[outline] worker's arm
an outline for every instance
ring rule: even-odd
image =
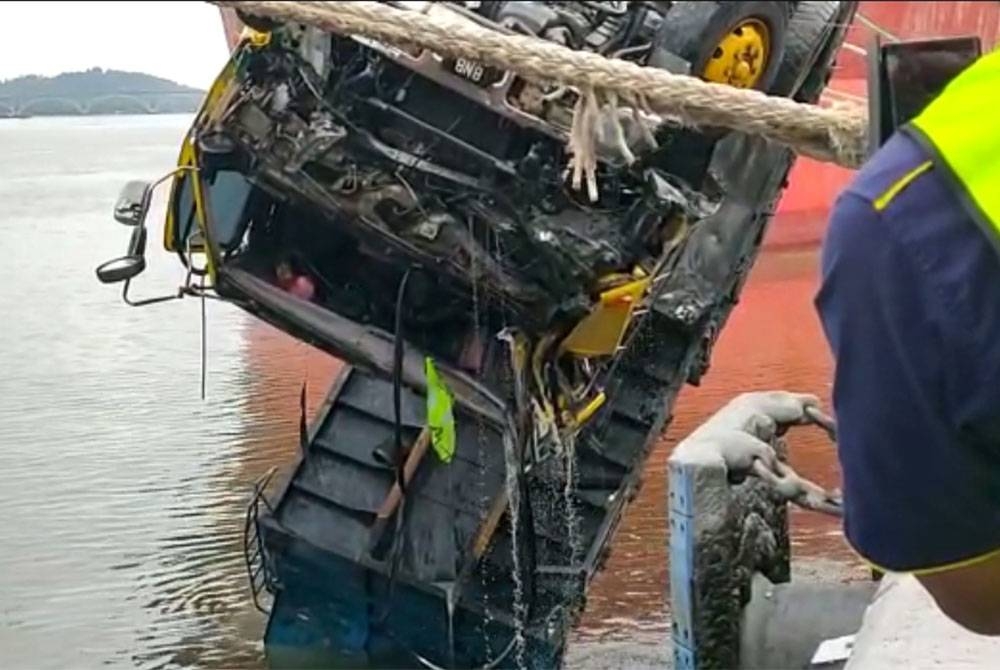
[[[823,283],[816,302],[835,360],[833,404],[838,423],[838,453],[842,469],[847,540],[864,559],[884,571],[914,573],[949,617],[970,630],[1000,634],[1000,458],[1000,263],[981,232],[962,213],[941,177],[930,170],[893,198],[876,207],[878,198],[902,172],[891,164],[862,174],[855,189],[841,197],[831,217],[823,253]]]
[[[985,635],[1000,635],[1000,552],[966,566],[942,570],[928,574],[916,574],[917,578],[934,599],[942,611],[950,618],[971,631]]]

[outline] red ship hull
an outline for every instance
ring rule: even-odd
[[[981,37],[985,49],[993,48],[1000,33],[1000,3],[994,2],[860,2],[859,14],[887,33],[904,40],[977,34]],[[783,198],[765,243],[765,247],[812,246],[819,243],[825,230],[827,213],[833,202],[852,177],[852,171],[800,157],[791,174],[790,185]],[[864,103],[866,93],[867,62],[864,55],[858,50],[867,48],[873,40],[874,29],[858,19],[847,37],[848,46],[840,52],[837,69],[829,87],[834,92],[851,94]],[[827,100],[837,99],[836,93],[828,93]]]

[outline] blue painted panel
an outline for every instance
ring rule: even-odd
[[[671,463],[669,467],[669,509],[690,516],[694,516],[694,473],[698,466],[687,464]]]
[[[694,605],[693,594],[695,573],[694,558],[695,533],[692,498],[693,484],[693,467],[672,464],[670,468],[670,501],[669,521],[670,527],[669,542],[671,614],[673,619],[672,635],[675,652],[686,649],[689,653],[682,658],[693,660],[694,636],[692,626],[694,619]]]
[[[686,647],[675,642],[674,647],[674,666],[673,670],[696,670],[694,651]]]

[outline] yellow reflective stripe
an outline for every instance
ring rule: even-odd
[[[906,574],[920,576],[950,571],[972,566],[1000,556],[1000,548],[988,552],[983,554],[958,561],[935,566],[910,570],[895,570],[882,566],[866,557],[848,540],[848,544],[862,561],[872,568],[884,573]]]
[[[894,198],[910,184],[920,176],[932,168],[934,161],[928,160],[910,171],[890,186],[884,193],[874,200],[873,205],[875,210],[881,212],[891,203]]]
[[[995,107],[991,103],[1000,87],[1000,50],[985,55],[967,68],[948,84],[942,94],[935,99],[910,124],[924,138],[937,155],[940,166],[947,169],[964,192],[959,194],[969,203],[972,214],[992,232],[1000,233],[1000,137],[1000,127],[997,123]]]

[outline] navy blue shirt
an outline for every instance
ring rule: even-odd
[[[940,568],[1000,551],[1000,257],[985,233],[967,216],[942,173],[927,164],[929,158],[913,139],[898,133],[862,168],[835,204],[822,250],[822,283],[815,302],[835,359],[833,403],[838,422],[838,449],[843,475],[846,538],[861,556],[882,569],[901,572]]]

